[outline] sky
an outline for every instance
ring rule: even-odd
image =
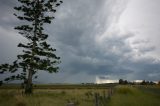
[[[159,22],[160,16],[160,0],[63,0],[64,3],[57,9],[57,13],[55,15],[56,19],[50,25],[46,26],[46,31],[49,35],[48,41],[53,47],[57,49],[56,54],[61,57],[61,64],[59,64],[60,69],[58,73],[49,74],[49,73],[43,71],[39,71],[38,75],[39,75],[38,79],[34,80],[35,82],[42,83],[72,83],[95,82],[97,76],[104,76],[110,79],[116,80],[120,78],[130,80],[150,80],[155,81],[160,80],[160,41],[159,43],[160,37],[160,20]],[[0,64],[8,62],[10,63],[16,59],[16,55],[22,51],[18,47],[17,49],[17,44],[26,40],[12,28],[22,23],[13,16],[14,11],[13,8],[16,4],[17,6],[16,0],[1,0],[0,4]],[[5,75],[0,75],[1,78],[5,77]]]

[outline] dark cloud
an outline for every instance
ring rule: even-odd
[[[40,76],[38,80],[42,82],[93,82],[96,75],[106,75],[111,76],[112,79],[126,78],[129,79],[141,79],[158,80],[158,75],[160,75],[160,62],[155,58],[143,55],[156,49],[154,46],[150,45],[144,47],[140,46],[143,41],[136,41],[132,44],[139,45],[133,48],[128,42],[136,33],[130,32],[121,33],[120,31],[113,27],[119,18],[121,13],[123,12],[127,4],[125,0],[85,0],[65,0],[63,5],[59,8],[56,14],[56,18],[51,25],[47,27],[46,32],[50,34],[49,41],[57,50],[57,55],[61,56],[60,73],[53,75],[53,76],[43,72],[39,72]],[[13,2],[5,2],[4,0],[5,6],[0,10],[3,11],[8,5],[8,7],[14,4]],[[4,24],[9,25],[10,21],[4,21],[0,18],[0,22],[4,22],[0,25],[2,28]],[[7,17],[11,11],[10,11],[2,17]],[[4,46],[0,46],[0,50],[5,50]],[[11,35],[11,33],[8,33],[4,30],[6,34]],[[5,53],[0,55],[6,57]],[[148,43],[144,41],[143,45]],[[134,51],[138,49],[138,53]],[[10,49],[11,47],[7,47]]]
[[[17,26],[17,22],[18,22],[15,16],[13,16],[14,11],[15,12],[13,8],[13,7],[17,5],[17,2],[14,0],[1,0],[0,3],[0,9],[1,7],[0,11],[1,15],[0,13],[0,26],[2,26],[8,28],[13,28],[16,24]]]
[[[56,43],[58,43],[59,52],[61,52],[62,62],[61,71],[69,70],[70,74],[77,74],[81,72],[84,72],[89,75],[109,75],[118,76],[117,78],[126,76],[126,78],[131,79],[127,75],[135,73],[138,77],[134,77],[132,78],[145,79],[149,77],[139,77],[142,76],[147,76],[152,68],[155,67],[159,70],[159,66],[152,63],[153,62],[149,59],[147,63],[145,62],[147,57],[141,59],[135,62],[135,59],[131,57],[135,57],[134,50],[126,41],[134,35],[134,33],[130,32],[120,35],[120,33],[116,31],[110,34],[110,36],[103,39],[100,46],[96,41],[106,29],[110,27],[112,22],[114,22],[114,19],[110,21],[110,17],[115,18],[111,12],[117,2],[116,0],[112,5],[111,1],[107,1],[107,2],[103,1],[103,3],[98,5],[98,8],[93,2],[93,5],[84,5],[87,1],[78,1],[82,3],[73,4],[75,3],[72,0],[70,5],[65,6],[61,9],[62,13],[58,14],[58,16],[55,25],[55,29],[53,28],[55,35],[55,39],[57,39]],[[156,47],[142,47],[138,49],[140,53],[146,53],[154,50]],[[115,15],[119,14],[124,10],[121,7],[118,14],[115,11]],[[110,7],[105,7],[108,2]],[[109,10],[104,12],[108,15],[106,15],[102,12],[105,10]],[[92,9],[96,7],[96,11]],[[97,27],[99,23],[100,27]]]

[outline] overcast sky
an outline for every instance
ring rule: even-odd
[[[52,24],[46,27],[46,31],[50,36],[48,42],[53,45],[53,47],[57,49],[57,55],[61,57],[61,61],[59,73],[49,74],[45,72],[39,72],[39,78],[35,81],[43,83],[55,83],[53,82],[62,83],[68,83],[95,82],[96,76],[106,76],[110,79],[119,79],[121,78],[129,80],[160,80],[160,41],[160,6],[160,0],[63,0],[64,2],[58,9],[55,17],[56,17]],[[17,53],[21,52],[17,47],[18,43],[26,40],[14,31],[13,27],[22,23],[12,15],[15,11],[11,8],[16,5],[16,0],[0,0],[0,64],[7,62],[11,62],[15,60]],[[5,75],[0,75],[1,78]]]

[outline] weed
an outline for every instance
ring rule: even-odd
[[[15,102],[16,106],[26,106],[26,102],[25,98],[21,95],[15,95],[14,99],[15,97]]]

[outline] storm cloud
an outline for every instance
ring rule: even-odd
[[[45,31],[50,35],[48,42],[52,45],[57,49],[57,53],[61,58],[62,63],[59,65],[60,67],[59,73],[51,75],[44,72],[40,72],[38,81],[41,82],[53,83],[54,82],[94,82],[96,76],[109,76],[110,79],[116,79],[123,78],[129,80],[143,79],[148,80],[159,80],[160,70],[160,60],[151,53],[157,50],[156,45],[150,44],[150,41],[143,39],[133,39],[138,34],[131,30],[123,30],[122,32],[121,26],[118,25],[121,14],[124,12],[128,5],[129,1],[125,0],[84,0],[65,0],[55,15],[56,18],[51,25],[47,26]],[[3,2],[5,5],[2,6],[0,12],[7,11],[1,15],[0,23],[0,47],[1,59],[0,63],[4,62],[5,58],[11,57],[15,56],[18,51],[15,44],[24,39],[18,35],[17,35],[15,31],[10,29],[12,25],[19,23],[15,18],[7,19],[2,17],[9,17],[12,12],[9,8],[16,4],[13,2],[1,0],[1,6]],[[9,44],[13,36],[13,45]],[[17,52],[13,52],[11,51],[17,51]],[[12,60],[12,58],[7,60]]]

